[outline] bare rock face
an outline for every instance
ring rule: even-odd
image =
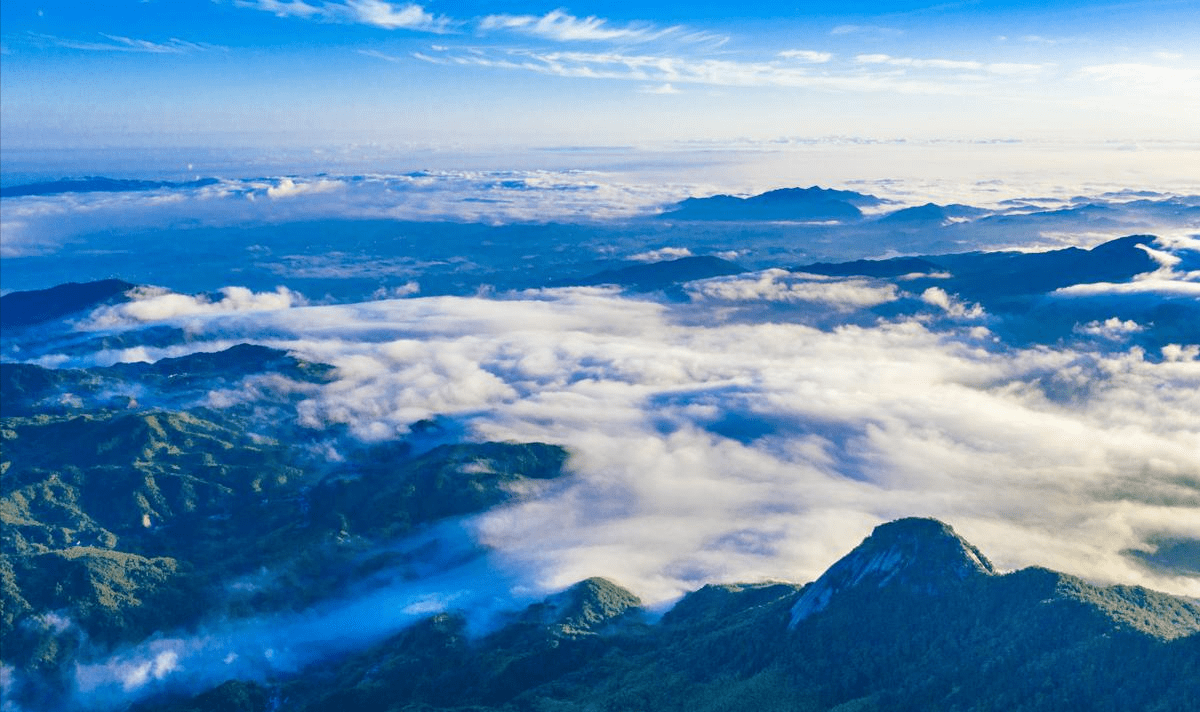
[[[791,627],[825,608],[839,595],[851,590],[880,589],[897,587],[918,594],[937,595],[941,590],[974,576],[996,574],[994,568],[979,550],[956,534],[950,526],[934,519],[906,518],[878,526],[861,544],[836,563],[808,588],[792,608]]]

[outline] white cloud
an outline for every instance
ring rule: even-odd
[[[1077,333],[1090,336],[1096,336],[1108,339],[1123,339],[1132,334],[1144,331],[1145,327],[1132,320],[1122,320],[1116,317],[1112,317],[1102,321],[1094,321],[1077,325],[1074,330]]]
[[[175,293],[161,288],[139,288],[133,291],[133,301],[97,308],[77,327],[84,330],[99,330],[133,326],[140,324],[167,321],[182,318],[245,311],[265,311],[286,309],[305,304],[306,300],[299,294],[281,286],[273,292],[256,293],[246,288],[233,286],[220,289],[221,298],[214,301],[204,295],[188,295]]]
[[[726,37],[710,33],[689,31],[680,26],[661,27],[647,22],[633,23],[622,26],[615,26],[605,19],[592,16],[580,18],[559,9],[540,16],[532,15],[495,14],[484,17],[478,23],[479,30],[485,32],[501,30],[516,32],[536,37],[562,42],[587,41],[591,42],[602,41],[628,43],[639,43],[668,38],[679,41],[718,44],[728,41]]]
[[[209,226],[274,223],[329,217],[471,221],[494,224],[570,220],[589,222],[649,214],[694,193],[694,186],[661,182],[629,182],[619,176],[578,170],[484,171],[457,170],[339,177],[224,180],[213,186],[145,191],[89,193],[4,198],[0,218],[0,255],[5,258],[54,253],[63,242],[108,230],[136,230],[180,223]],[[111,243],[95,243],[94,250],[112,249]],[[304,200],[283,199],[302,193]]]
[[[316,428],[343,423],[365,440],[395,437],[415,421],[436,414],[460,420],[475,439],[559,443],[570,449],[569,476],[510,505],[428,533],[458,549],[446,558],[467,564],[294,615],[221,623],[186,639],[160,636],[74,671],[81,700],[124,700],[180,683],[203,689],[231,677],[261,677],[385,635],[446,605],[472,610],[517,605],[590,576],[608,576],[656,604],[713,581],[812,580],[882,521],[908,515],[936,516],[949,522],[1003,569],[1038,564],[1099,581],[1138,584],[1193,597],[1200,594],[1200,578],[1151,573],[1125,554],[1163,538],[1200,538],[1200,426],[1200,345],[1166,345],[1157,363],[1138,349],[1122,351],[995,347],[988,330],[975,326],[936,331],[914,319],[814,329],[773,313],[758,322],[727,318],[718,300],[819,298],[827,308],[896,298],[873,280],[824,278],[771,271],[695,283],[693,303],[660,303],[593,288],[535,291],[494,298],[429,297],[332,306],[296,306],[282,298],[269,310],[213,310],[191,325],[189,350],[245,341],[264,343],[336,367],[334,382],[295,389],[303,421]],[[163,303],[155,318],[193,312],[195,305]],[[243,393],[214,393],[210,406],[244,401]],[[944,310],[956,307],[947,294],[924,295]],[[1102,323],[1103,330],[1133,331],[1128,322]],[[246,305],[257,297],[228,287]]]
[[[42,34],[30,33],[27,37],[37,43],[43,43],[65,48],[86,51],[143,53],[156,54],[177,54],[218,49],[222,48],[212,44],[192,42],[176,38],[172,38],[159,42],[101,33],[97,33],[108,41],[97,41],[75,40]]]
[[[1169,297],[1200,298],[1200,282],[1157,278],[1147,278],[1124,283],[1113,283],[1105,282],[1075,285],[1059,289],[1052,293],[1052,296],[1063,297],[1090,297],[1112,295],[1156,295]]]
[[[928,59],[922,59],[907,57],[895,57],[885,54],[861,54],[856,56],[855,61],[860,64],[873,65],[880,65],[954,71],[982,71],[998,75],[1010,76],[1036,73],[1044,69],[1046,65],[1015,63],[988,63],[972,60]]]
[[[415,29],[434,32],[444,31],[447,23],[446,19],[437,17],[427,12],[422,6],[412,3],[407,3],[402,5],[381,0],[346,0],[346,5],[354,17],[361,23],[388,29]]]
[[[319,5],[312,5],[304,0],[234,0],[234,5],[241,7],[248,7],[270,13],[277,17],[297,17],[306,19],[323,17],[326,11],[324,2]]]
[[[396,3],[383,0],[344,0],[340,2],[328,2],[310,3],[303,0],[234,0],[237,6],[269,12],[279,17],[291,17],[347,24],[361,24],[389,30],[403,29],[437,33],[445,33],[451,29],[451,19],[431,14],[421,5],[414,3]]]
[[[392,63],[398,63],[404,60],[402,58],[391,55],[375,50],[357,50],[357,53],[365,56],[383,60]]]
[[[820,64],[829,62],[833,57],[832,53],[808,50],[786,50],[778,53],[777,57],[815,64]]]
[[[949,69],[966,69],[977,70],[982,68],[982,63],[973,61],[964,61],[937,59],[920,59],[895,57],[885,54],[860,54],[854,59],[861,64],[886,64],[896,66],[908,66],[920,68]]]
[[[477,519],[476,533],[508,571],[535,590],[551,590],[590,575],[609,575],[655,602],[708,581],[814,577],[879,521],[908,514],[928,514],[948,520],[1004,567],[1039,564],[1100,580],[1137,583],[1188,595],[1200,594],[1200,580],[1146,572],[1122,553],[1161,535],[1200,536],[1200,492],[1181,477],[1200,468],[1200,433],[1192,416],[1200,407],[1200,361],[1188,346],[1155,363],[1136,350],[1111,354],[1044,348],[996,350],[988,331],[975,328],[937,332],[913,320],[819,330],[788,321],[778,311],[755,323],[725,318],[718,300],[821,299],[825,305],[868,305],[894,296],[866,280],[825,280],[774,273],[695,283],[691,304],[658,304],[592,288],[535,292],[498,299],[430,298],[225,315],[202,323],[192,337],[231,340],[274,334],[269,344],[337,367],[337,380],[300,405],[306,422],[317,427],[341,422],[366,439],[391,437],[422,417],[438,414],[465,419],[479,438],[563,443],[572,451],[573,478],[553,492]]]
[[[926,303],[940,308],[951,316],[972,319],[981,318],[986,314],[980,304],[967,304],[938,287],[929,287],[921,293],[921,300]]]
[[[326,12],[324,7],[325,3],[318,5],[310,4],[304,0],[233,0],[236,6],[256,9],[272,13],[279,17],[298,17],[306,19],[320,17]]]
[[[780,269],[769,269],[761,272],[698,281],[688,284],[688,293],[695,299],[734,302],[760,303],[764,302],[813,303],[839,310],[865,309],[899,299],[895,285],[859,278],[839,279],[800,273],[793,273]]]
[[[1175,363],[1186,363],[1200,360],[1200,345],[1194,344],[1189,345],[1171,344],[1166,344],[1161,349],[1161,355],[1165,361]]]
[[[229,621],[211,621],[200,629],[175,636],[162,635],[116,651],[105,659],[81,662],[73,668],[71,709],[124,709],[133,701],[164,691],[206,690],[228,679],[261,680],[296,671],[323,658],[359,650],[430,614],[452,607],[468,612],[474,625],[486,625],[498,606],[518,606],[532,602],[531,597],[511,593],[514,582],[496,569],[456,521],[437,525],[408,541],[392,543],[388,553],[420,551],[422,562],[441,554],[446,561],[429,563],[436,569],[424,578],[368,590],[351,599],[328,601],[313,609],[279,615]]]
[[[603,40],[646,41],[658,38],[666,31],[645,23],[618,27],[610,25],[607,20],[593,16],[578,18],[560,10],[554,10],[543,16],[527,15],[489,15],[480,20],[479,27],[482,31],[497,30],[510,30],[557,41],[599,41]]]
[[[75,682],[80,693],[89,694],[102,685],[116,683],[122,691],[127,693],[143,687],[152,682],[163,680],[179,668],[180,653],[179,646],[172,646],[165,641],[150,646],[146,655],[135,659],[123,659],[115,658],[102,665],[84,665],[77,668]]]
[[[408,297],[420,293],[420,284],[416,281],[409,281],[401,285],[389,288],[380,288],[372,294],[372,298],[377,300],[382,299],[394,299]]]
[[[689,257],[693,255],[692,251],[688,248],[684,247],[670,247],[670,246],[631,255],[628,259],[636,261],[649,262],[654,262]]]
[[[786,60],[751,62],[735,60],[611,52],[576,52],[511,49],[502,51],[449,51],[435,55],[419,54],[414,56],[428,62],[451,66],[472,66],[533,72],[553,76],[678,84],[686,83],[719,86],[812,88],[816,89],[934,94],[977,91],[978,87],[954,83],[907,79],[887,74],[853,73],[815,73],[809,66]]]
[[[1135,276],[1132,281],[1119,283],[1103,282],[1073,285],[1055,290],[1051,296],[1070,298],[1083,298],[1112,296],[1153,295],[1171,298],[1200,298],[1200,270],[1187,271],[1179,269],[1184,263],[1184,254],[1191,254],[1193,259],[1200,258],[1200,238],[1188,236],[1171,236],[1157,238],[1154,243],[1156,247],[1143,244],[1137,245],[1159,266],[1155,270]]]
[[[278,185],[267,187],[266,194],[273,199],[287,198],[299,195],[326,192],[343,188],[345,184],[337,180],[319,179],[297,183],[291,178],[286,177],[279,180]]]

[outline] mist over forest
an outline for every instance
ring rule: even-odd
[[[1007,200],[991,205],[909,203],[856,191],[793,187],[751,196],[698,196],[660,205],[613,202],[622,191],[585,176],[473,176],[500,211],[494,222],[389,216],[409,190],[453,205],[458,176],[373,176],[144,184],[94,179],[35,184],[6,196],[6,262],[20,267],[18,289],[4,294],[5,618],[7,698],[17,710],[55,704],[107,710],[187,698],[235,679],[254,686],[237,693],[303,707],[324,704],[300,683],[312,668],[354,658],[433,616],[462,616],[462,634],[491,650],[556,596],[597,595],[605,612],[582,628],[554,628],[559,640],[659,640],[696,590],[739,582],[792,581],[772,592],[797,622],[852,594],[806,588],[879,523],[920,515],[946,522],[988,557],[986,576],[1044,566],[1095,588],[1099,615],[1120,630],[1132,605],[1151,639],[1170,640],[1200,628],[1196,522],[1200,395],[1200,244],[1188,231],[1200,212],[1200,197],[1149,193]],[[612,206],[585,219],[535,213],[544,204],[568,209],[577,192]],[[896,552],[873,566],[913,565],[932,577],[947,566]],[[513,691],[541,700],[544,682],[518,676]],[[797,688],[772,681],[770,696],[793,700]],[[490,699],[492,682],[450,705]],[[485,654],[478,680],[499,675]],[[1119,591],[1163,591],[1146,600]],[[769,635],[788,641],[786,620]]]

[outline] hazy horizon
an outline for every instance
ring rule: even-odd
[[[1073,3],[1057,0],[1032,7],[1010,0],[943,3],[885,0],[836,7],[771,1],[735,8],[717,2],[589,3],[564,6],[523,0],[507,3],[266,0],[115,2],[93,7],[58,1],[14,0],[0,8],[4,143],[9,147],[316,145],[375,143],[421,147],[460,146],[490,150],[533,145],[625,145],[669,141],[769,141],[788,136],[858,136],[880,140],[1195,141],[1198,104],[1200,18],[1187,1]]]

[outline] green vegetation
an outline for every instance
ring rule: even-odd
[[[489,634],[472,638],[463,614],[440,613],[369,649],[340,661],[322,663],[272,688],[280,710],[326,711],[473,710],[556,712],[565,710],[719,712],[781,710],[806,712],[1120,710],[1178,711],[1194,709],[1200,683],[1200,604],[1136,588],[1092,586],[1076,578],[1037,568],[1001,575],[992,572],[982,555],[945,528],[908,520],[883,527],[830,571],[837,572],[900,545],[911,552],[899,565],[905,573],[886,582],[868,578],[835,590],[826,607],[790,627],[792,609],[809,588],[780,583],[707,586],[685,597],[657,623],[651,622],[633,595],[606,579],[590,579],[530,607]],[[955,541],[980,573],[961,577],[947,546]],[[186,700],[172,710],[197,709]]]
[[[247,377],[273,373],[301,384],[327,382],[331,376],[332,367],[302,361],[275,349],[255,345],[241,344],[219,352],[211,353],[200,352],[176,358],[166,358],[153,363],[123,363],[101,368],[83,369],[47,369],[32,364],[0,363],[0,390],[3,394],[3,413],[5,417],[94,412],[98,410],[143,410],[157,408],[179,409],[193,406],[214,390],[239,387]],[[126,348],[139,344],[127,342],[132,336],[122,335],[101,337],[90,346],[96,349]],[[154,333],[132,332],[146,339],[154,338]]]
[[[339,441],[342,461],[327,463],[303,445],[320,437],[334,443],[338,433],[313,433],[296,427],[285,406],[276,410],[277,420],[234,409],[161,410],[124,402],[118,409],[97,398],[61,408],[42,408],[65,393],[100,393],[115,382],[194,400],[209,388],[231,384],[241,374],[277,369],[294,378],[313,381],[329,377],[327,367],[303,363],[267,348],[238,347],[219,354],[200,354],[163,363],[64,372],[5,363],[1,379],[6,414],[0,421],[0,544],[0,625],[4,662],[51,679],[69,670],[83,644],[109,646],[188,626],[206,617],[247,615],[302,607],[341,592],[389,561],[364,555],[439,519],[477,512],[513,498],[528,482],[561,476],[567,453],[553,445],[492,443],[443,445],[417,455],[406,441],[367,447]],[[255,710],[260,698],[236,685],[202,700],[198,709],[235,705]],[[266,574],[267,583],[242,596],[230,596],[229,584],[241,577]]]
[[[605,579],[592,578],[504,618],[482,636],[468,623],[469,611],[439,613],[366,650],[318,663],[291,677],[267,681],[228,681],[195,697],[173,695],[141,703],[138,712],[476,710],[554,712],[570,710],[729,712],[736,710],[870,712],[887,710],[1022,711],[1075,709],[1170,711],[1192,709],[1200,694],[1200,604],[1134,587],[1102,587],[1037,567],[999,576],[981,553],[939,521],[908,519],[884,525],[813,584],[765,583],[704,586],[655,621],[634,594]],[[267,419],[248,411],[104,405],[101,398],[49,410],[40,405],[113,379],[193,400],[208,387],[229,385],[229,363],[256,369],[289,368],[296,379],[321,380],[327,372],[267,350],[241,349],[160,366],[69,372],[4,367],[4,401],[26,404],[0,419],[0,625],[5,663],[40,681],[33,708],[54,706],[53,686],[64,684],[86,645],[101,649],[194,625],[205,619],[297,611],[370,584],[372,575],[404,564],[392,544],[436,522],[485,510],[537,489],[563,473],[567,455],[561,447],[538,443],[436,443],[445,435],[434,422],[416,426],[411,440],[362,445],[333,432],[313,433],[295,425],[283,400]],[[336,463],[312,454],[337,449]]]

